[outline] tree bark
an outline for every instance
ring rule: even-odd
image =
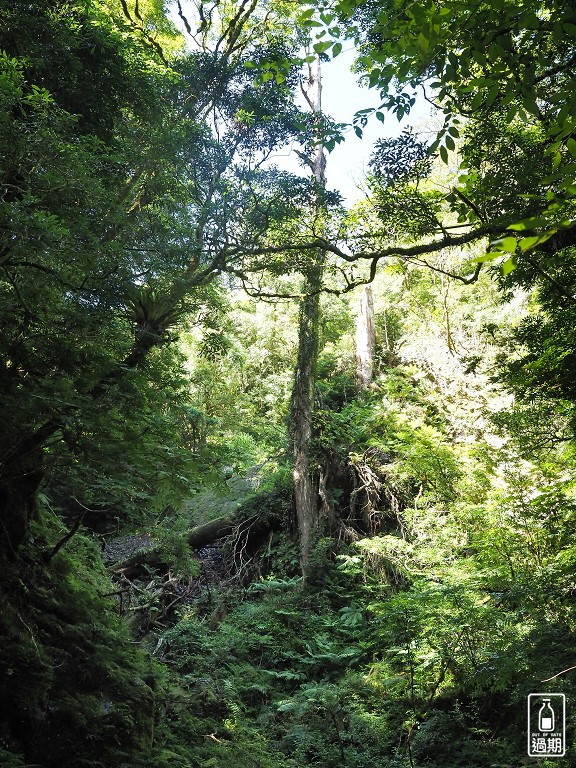
[[[355,338],[356,350],[356,372],[361,389],[367,389],[373,380],[373,366],[376,341],[375,328],[374,307],[372,289],[370,285],[364,285],[362,291],[356,321],[356,334]]]
[[[320,250],[315,253],[315,261],[305,274],[304,298],[300,309],[298,354],[292,402],[292,419],[294,462],[293,474],[295,503],[300,545],[300,565],[305,578],[309,572],[312,546],[318,523],[318,480],[311,464],[312,440],[312,418],[314,405],[319,335],[320,297],[326,255],[325,251]],[[309,68],[307,87],[302,89],[305,97],[313,113],[318,117],[321,112],[321,64],[317,58],[315,69]],[[326,160],[322,145],[318,143],[317,148],[309,163],[319,190],[325,188],[326,182],[325,174]]]
[[[294,461],[293,473],[295,504],[300,544],[300,558],[302,571],[304,575],[308,572],[313,539],[318,519],[318,498],[317,479],[311,465],[312,431],[312,418],[314,403],[318,346],[319,294],[308,296],[303,300],[300,314],[299,345],[292,406],[292,418]],[[318,275],[308,277],[308,288],[316,280]],[[321,272],[321,267],[315,273]]]

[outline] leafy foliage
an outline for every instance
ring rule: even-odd
[[[9,753],[26,753],[24,765],[91,765],[100,760],[129,761],[133,752],[148,753],[151,745],[155,713],[154,676],[143,653],[136,652],[128,633],[111,610],[111,599],[104,596],[110,589],[110,583],[102,566],[99,552],[93,541],[78,535],[68,549],[56,555],[50,570],[41,562],[42,551],[58,533],[53,514],[46,510],[34,527],[35,537],[27,552],[28,564],[25,574],[20,574],[14,565],[5,571],[2,601],[2,717],[7,726],[3,744]],[[18,598],[24,591],[28,596],[25,605],[21,605]],[[18,765],[18,757],[13,756],[14,765]]]
[[[398,139],[380,139],[376,142],[370,163],[370,167],[377,180],[385,187],[400,183],[416,182],[429,176],[431,169],[431,162],[426,145],[417,138],[410,130],[403,132]]]
[[[17,2],[0,10],[0,323],[0,390],[5,413],[0,441],[0,562],[3,578],[0,612],[0,761],[15,768],[117,765],[132,768],[202,765],[235,768],[475,766],[514,765],[523,751],[525,697],[542,683],[573,698],[574,570],[573,200],[573,12],[559,4],[461,3],[337,3],[336,8],[290,10],[280,3],[200,3],[193,18],[181,3],[177,13],[195,47],[187,50],[160,2]],[[359,71],[382,92],[382,106],[403,117],[420,86],[443,107],[445,122],[431,149],[410,133],[378,142],[371,164],[370,201],[343,218],[339,197],[265,163],[278,148],[297,139],[303,163],[320,142],[332,147],[341,137],[331,121],[301,115],[292,98],[302,57],[295,48],[311,34],[310,49],[319,57],[338,56],[346,34],[360,45]],[[262,292],[274,300],[299,294],[321,247],[326,254],[325,287],[336,292],[341,271],[331,256],[353,262],[357,239],[373,278],[381,255],[401,254],[376,280],[376,376],[364,392],[357,387],[351,333],[355,309],[342,297],[323,297],[318,325],[320,346],[311,430],[324,530],[317,530],[306,583],[300,579],[285,429],[296,355],[296,309],[252,300]],[[154,535],[169,573],[144,568],[146,581],[104,571],[98,542],[115,527]],[[230,513],[240,522],[221,546],[227,569],[211,574],[186,543],[190,526]],[[427,252],[495,236],[489,255],[473,249],[445,252],[428,272]],[[463,168],[445,170],[440,193],[430,152],[447,161],[459,150]],[[186,578],[189,590],[164,603],[163,587]],[[476,285],[474,295],[451,284],[450,275]],[[502,258],[504,276],[481,266]],[[356,126],[359,132],[373,110],[363,110]]]

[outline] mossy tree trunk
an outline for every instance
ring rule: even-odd
[[[292,415],[294,462],[293,472],[295,503],[300,544],[300,555],[302,571],[305,575],[308,570],[313,539],[318,519],[318,498],[317,477],[311,462],[312,442],[312,418],[314,403],[318,346],[319,304],[319,293],[308,296],[303,300],[300,313],[299,344],[293,399]],[[308,288],[321,279],[322,267],[320,263],[307,278]]]
[[[295,503],[300,545],[300,560],[304,577],[309,571],[312,546],[318,523],[319,496],[317,475],[312,464],[312,418],[314,409],[316,374],[319,340],[320,299],[326,256],[324,251],[318,250],[312,263],[305,273],[304,297],[300,308],[298,353],[292,402],[292,418],[294,463],[293,474]],[[302,90],[311,109],[318,117],[321,112],[321,66],[318,58],[314,68],[309,67],[307,81]],[[326,159],[322,145],[318,143],[314,156],[308,160],[320,193],[326,186],[325,170]]]

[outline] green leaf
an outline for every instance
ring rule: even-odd
[[[342,49],[342,43],[338,42],[334,44],[332,52],[332,56],[335,57],[339,55],[341,53]]]
[[[512,224],[507,227],[508,230],[519,231],[523,231],[529,229],[534,229],[540,227],[546,226],[548,222],[545,218],[541,217],[529,217],[517,222]]]
[[[475,258],[471,260],[471,263],[482,263],[491,262],[495,260],[500,254],[496,252],[490,252]]]
[[[478,91],[474,96],[471,102],[470,107],[470,111],[474,111],[482,105],[484,101],[484,95],[483,91]]]
[[[576,141],[572,138],[568,138],[567,143],[567,147],[570,154],[573,158],[576,158]]]
[[[541,235],[526,237],[523,238],[519,241],[518,246],[522,251],[526,251],[548,240],[552,236],[552,232],[550,233],[545,233]]]
[[[381,70],[379,69],[375,69],[370,72],[369,77],[369,87],[371,88],[375,86],[378,82],[380,78],[381,74]]]
[[[496,100],[499,94],[500,87],[498,82],[494,82],[490,87],[486,99],[486,105],[491,106]]]
[[[334,14],[330,13],[320,13],[320,19],[328,26],[331,24],[334,19]]]
[[[517,263],[516,258],[513,256],[503,262],[501,266],[502,274],[505,276],[509,274],[517,267]]]
[[[299,21],[301,21],[309,19],[313,16],[315,9],[313,8],[308,8],[299,15]]]
[[[512,253],[516,253],[517,243],[516,237],[509,236],[493,241],[491,244],[494,249],[505,252]]]
[[[313,48],[314,50],[317,54],[321,54],[323,53],[332,47],[333,43],[332,41],[327,41],[329,42],[321,42],[314,44]]]
[[[540,21],[535,13],[531,10],[522,13],[519,19],[518,24],[519,28],[530,29],[534,30],[539,28]]]
[[[518,112],[518,108],[517,105],[512,105],[508,110],[506,114],[506,121],[510,123],[516,116]]]
[[[439,150],[441,158],[445,164],[448,164],[448,152],[445,146],[441,145]]]
[[[417,43],[418,41],[418,47],[425,53],[429,50],[430,44],[429,40],[421,31],[418,36]]]

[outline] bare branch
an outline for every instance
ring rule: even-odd
[[[467,285],[473,284],[478,280],[482,267],[482,263],[477,264],[473,274],[469,277],[464,277],[453,272],[445,270],[441,268],[431,264],[427,261],[423,259],[419,259],[410,259],[410,263],[420,264],[433,271],[459,281]]]

